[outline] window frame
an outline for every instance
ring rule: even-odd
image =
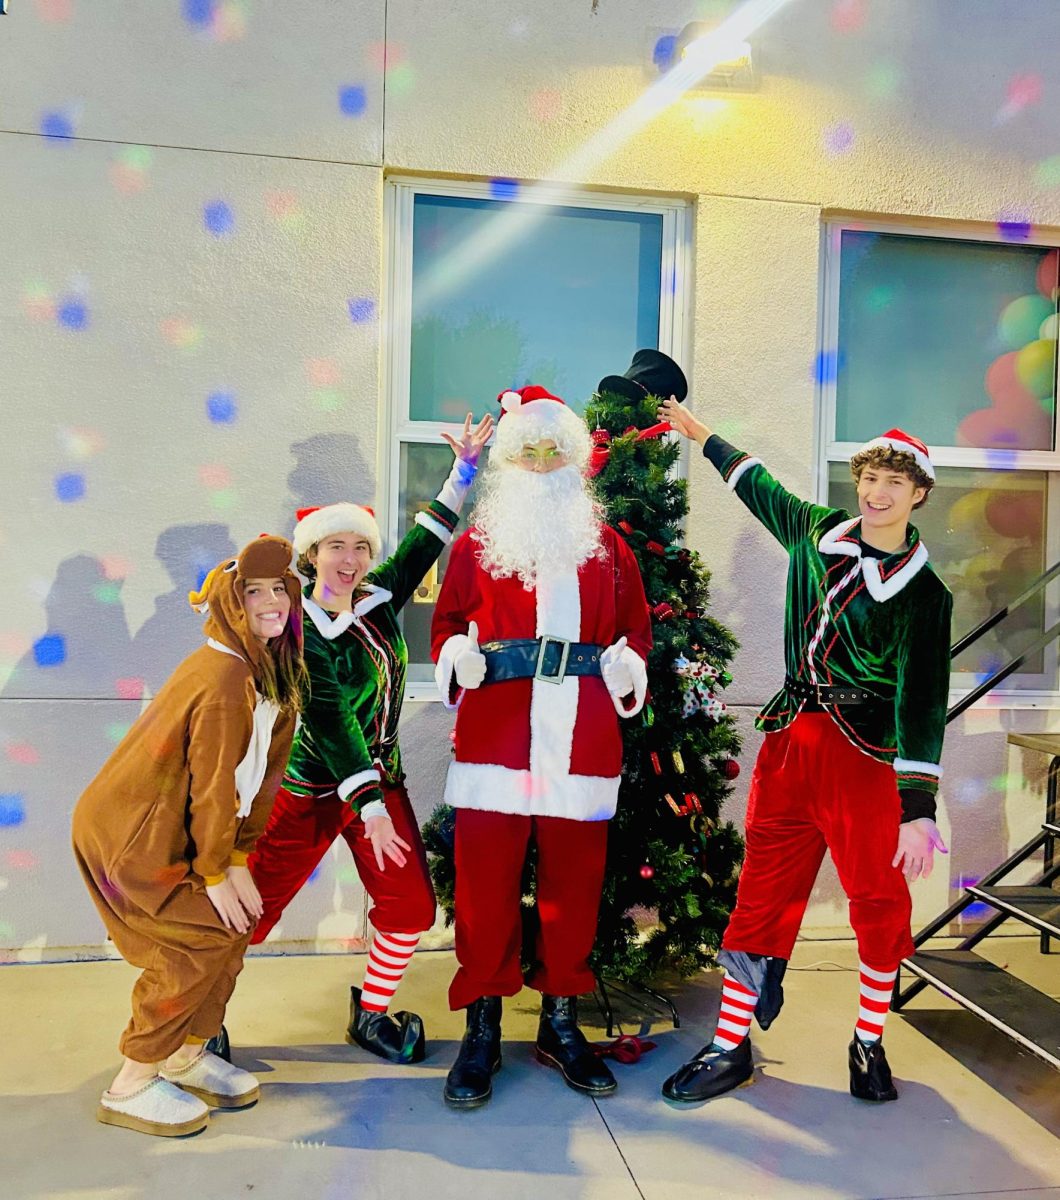
[[[490,179],[456,180],[394,174],[384,181],[384,267],[382,389],[384,410],[379,421],[378,490],[384,512],[383,528],[388,547],[396,546],[399,539],[400,507],[400,461],[403,446],[412,443],[438,445],[441,431],[454,432],[460,427],[451,423],[410,419],[414,205],[417,194],[494,201]],[[664,195],[607,191],[583,187],[551,185],[525,181],[511,203],[659,214],[662,218],[662,247],[660,277],[659,348],[681,363],[690,362],[694,271],[694,208],[692,200]],[[432,683],[407,682],[405,697],[410,701],[441,699]]]
[[[1010,244],[998,235],[997,227],[964,222],[862,219],[855,216],[826,216],[822,222],[818,343],[822,354],[838,354],[839,304],[842,235],[845,231],[879,233],[953,241],[969,241],[1004,246]],[[1052,450],[1008,450],[931,446],[934,466],[988,469],[996,471],[1021,470],[1044,472],[1047,476],[1045,550],[1046,568],[1060,559],[1060,384],[1058,380]],[[830,463],[848,462],[861,444],[835,439],[837,411],[837,379],[817,378],[816,389],[815,451],[816,455],[815,488],[817,503],[828,504]],[[1045,674],[1055,680],[1053,688],[1017,690],[1003,685],[984,697],[984,706],[1013,709],[1060,709],[1060,654],[1055,643],[1045,649]],[[1046,249],[1060,248],[1060,235],[1034,227],[1018,244]],[[1060,587],[1056,580],[1045,591],[1046,628],[1060,617]],[[975,686],[953,686],[951,675],[950,705],[970,693]]]

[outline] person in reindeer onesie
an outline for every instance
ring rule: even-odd
[[[604,524],[585,475],[591,444],[586,424],[562,400],[537,385],[501,394],[502,415],[470,527],[454,544],[433,620],[432,647],[438,685],[448,706],[456,708],[455,755],[447,776],[445,800],[455,807],[455,932],[459,967],[448,994],[452,1010],[467,1008],[466,1033],[443,1093],[451,1106],[471,1109],[488,1101],[500,1056],[502,998],[521,991],[521,882],[529,843],[536,844],[539,928],[533,966],[524,982],[543,993],[536,1052],[541,1061],[560,1070],[570,1087],[593,1096],[612,1092],[617,1085],[605,1063],[595,1055],[577,1024],[577,997],[595,986],[587,961],[594,942],[607,848],[607,821],[615,812],[623,759],[618,718],[639,714],[646,697],[646,658],[651,645],[650,617],[637,561],[622,539]]]

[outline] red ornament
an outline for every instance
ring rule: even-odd
[[[658,753],[655,751],[650,751],[650,759],[654,770],[657,775],[661,775],[662,771],[661,764]]]
[[[632,536],[634,532],[634,529],[628,521],[620,521],[618,524],[618,529],[628,536]]]
[[[646,544],[645,548],[648,552],[661,557],[665,555],[665,549],[662,544],[654,540],[650,540]]]
[[[674,611],[671,605],[665,602],[661,602],[653,607],[652,611],[658,620],[664,621],[674,616]]]
[[[719,772],[728,780],[734,780],[740,775],[740,765],[738,761],[732,758],[723,761],[719,765]]]
[[[684,797],[684,806],[686,814],[697,813],[702,813],[702,806],[698,796],[694,793],[687,793]]]
[[[594,446],[604,446],[608,445],[611,439],[611,434],[605,429],[598,428],[590,432],[590,440]]]
[[[647,864],[642,865],[639,872],[641,877],[646,880],[652,879],[655,873],[654,869],[651,865],[646,863]]]

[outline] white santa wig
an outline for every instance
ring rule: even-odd
[[[591,448],[590,435],[585,421],[561,400],[540,387],[530,386],[517,391],[508,391],[501,394],[502,416],[497,425],[493,453],[504,459],[515,458],[525,445],[551,439],[573,465],[583,472],[588,464]]]

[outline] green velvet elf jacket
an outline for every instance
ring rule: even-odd
[[[426,507],[392,556],[368,574],[361,588],[365,594],[355,602],[352,611],[331,615],[312,600],[310,586],[304,595],[304,655],[310,678],[310,692],[285,775],[284,788],[299,795],[321,795],[333,790],[359,813],[370,803],[382,801],[381,781],[396,782],[403,778],[397,735],[408,662],[407,648],[398,623],[398,614],[449,541],[459,517],[437,499]]]
[[[871,757],[894,764],[905,819],[934,815],[949,686],[952,595],[928,563],[928,553],[914,526],[908,526],[906,549],[879,558],[866,552],[858,535],[860,520],[844,511],[802,501],[784,489],[757,460],[714,435],[705,444],[703,451],[738,497],[789,553],[785,621],[785,665],[788,678],[824,685],[850,685],[873,693],[880,702],[824,708],[851,742]],[[778,731],[792,722],[805,705],[783,687],[762,710],[755,725],[765,732]]]

